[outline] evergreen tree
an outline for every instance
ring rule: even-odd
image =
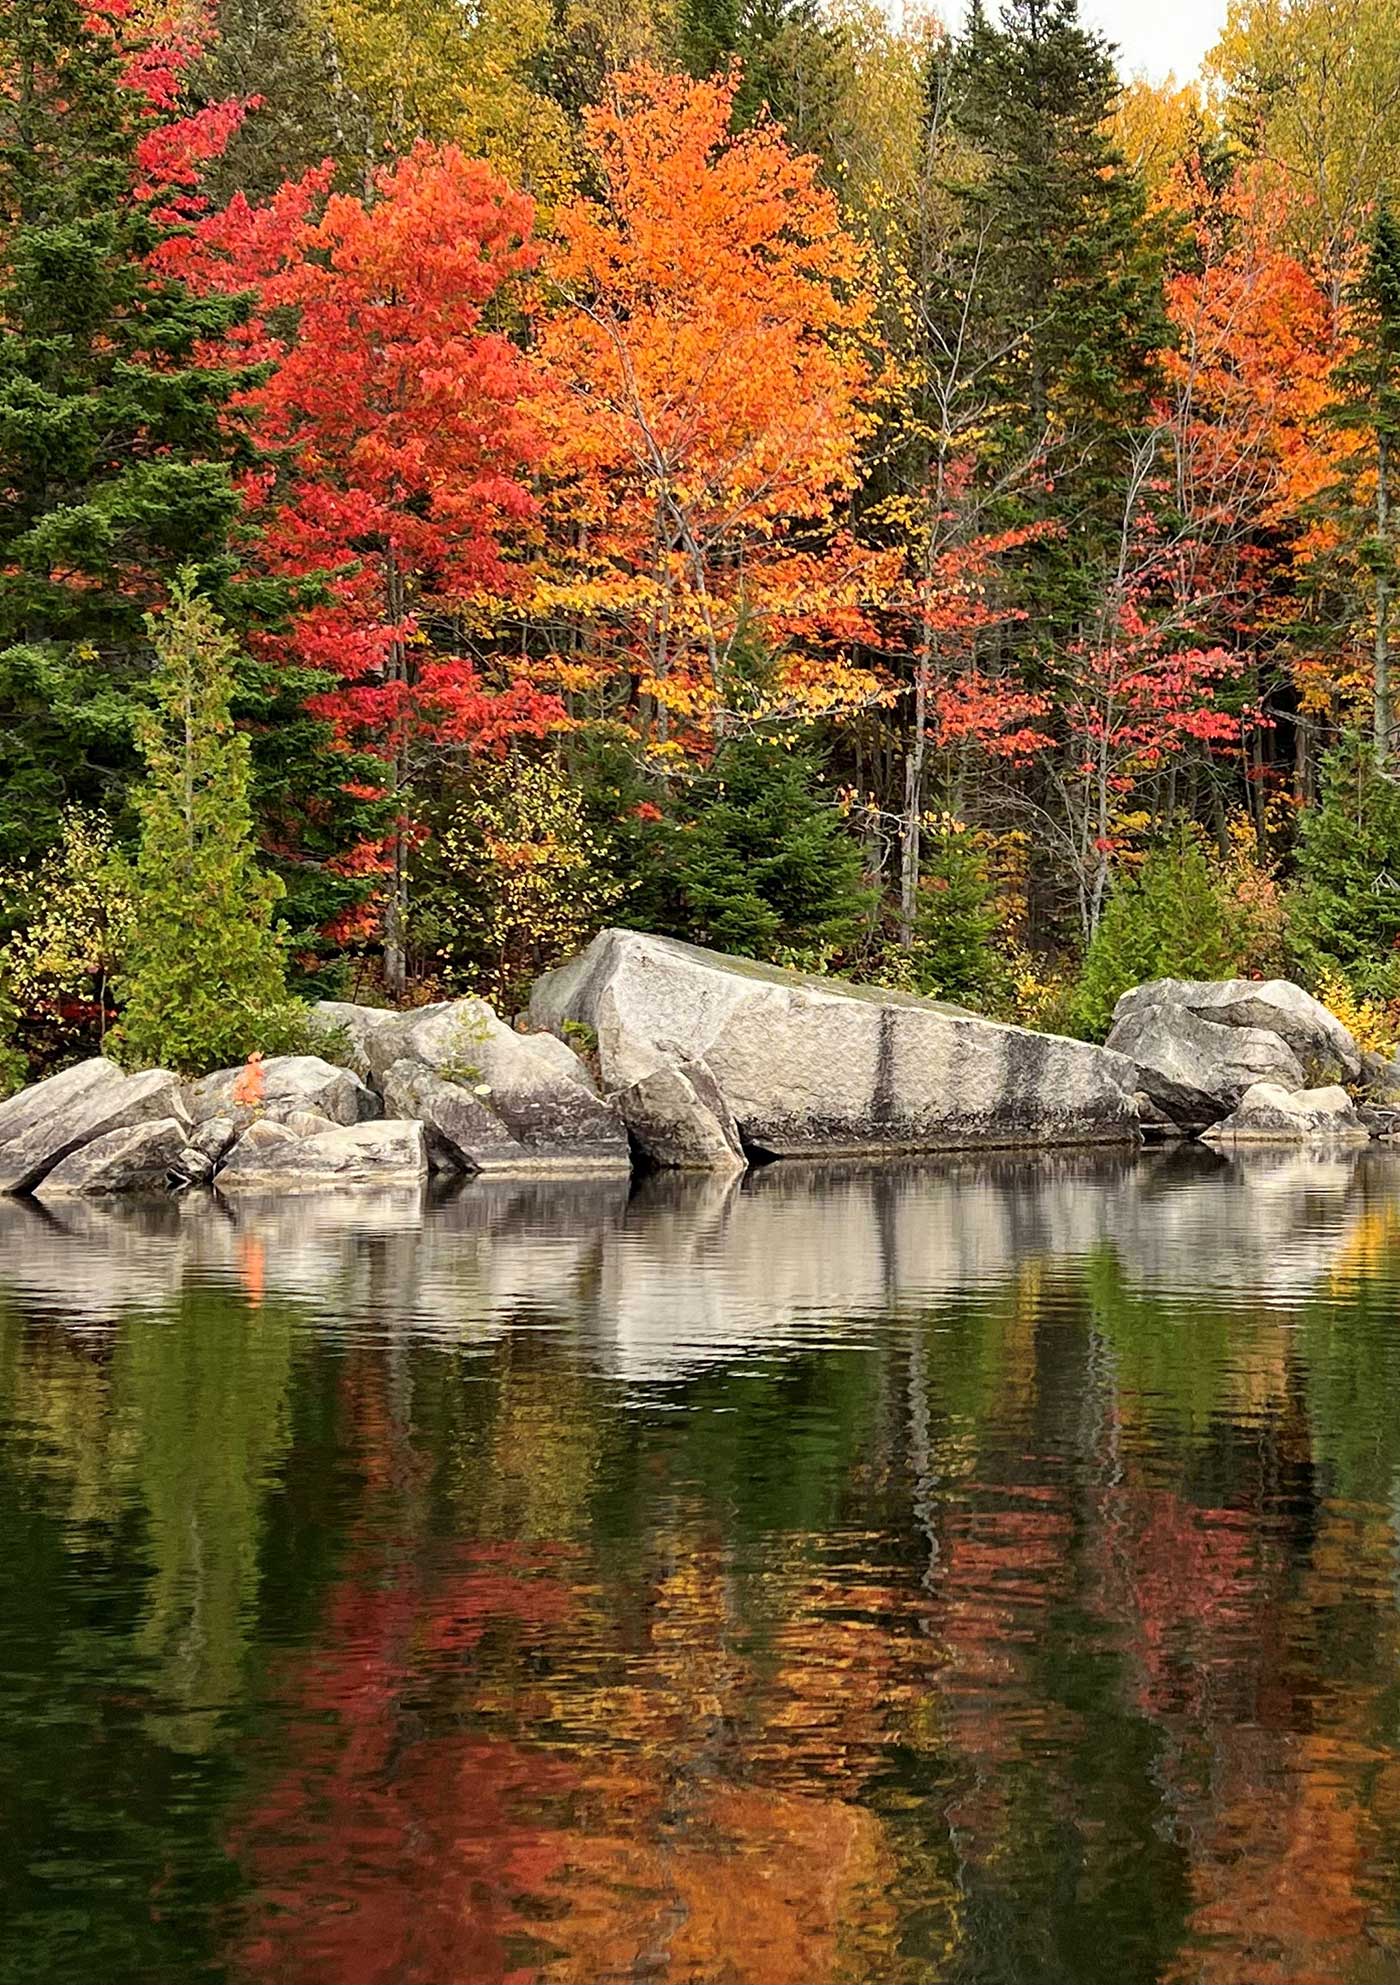
[[[985,1010],[995,1005],[1008,986],[1008,970],[997,941],[1000,922],[986,860],[972,835],[959,823],[951,820],[924,838],[923,880],[920,887],[911,959],[918,989],[927,995]]]
[[[1046,516],[1061,528],[1035,555],[1034,607],[1042,631],[1062,633],[1074,625],[1104,546],[1121,519],[1126,436],[1148,416],[1154,353],[1165,335],[1159,255],[1146,216],[1142,182],[1114,148],[1105,124],[1119,89],[1111,46],[1079,20],[1077,0],[1006,0],[995,25],[977,0],[949,77],[954,129],[978,160],[958,188],[981,278],[975,297],[978,345],[988,351],[1000,406],[987,431],[985,467],[1002,477],[1030,458],[1043,459],[1035,500],[1023,503],[1022,516]]]
[[[1378,760],[1384,765],[1392,754],[1393,734],[1390,647],[1396,564],[1391,518],[1400,441],[1400,221],[1386,204],[1377,213],[1363,271],[1353,293],[1352,329],[1358,341],[1354,353],[1334,374],[1342,390],[1334,416],[1339,424],[1364,437],[1362,449],[1348,461],[1349,477],[1342,501],[1350,512],[1361,561],[1374,581],[1373,676],[1373,741]],[[1364,476],[1366,490],[1357,488]]]
[[[673,835],[671,871],[679,909],[674,934],[722,950],[776,962],[821,963],[826,952],[852,942],[869,910],[869,897],[862,885],[860,852],[830,800],[818,787],[818,763],[809,750],[749,733],[723,743],[699,788],[692,820]]]
[[[832,151],[831,126],[841,87],[836,67],[841,34],[823,21],[818,0],[679,0],[677,38],[681,62],[692,75],[702,78],[725,71],[736,58],[742,66],[742,80],[733,111],[736,128],[747,128],[766,107],[798,149],[829,159]]]
[[[236,646],[188,568],[177,580],[169,610],[147,622],[156,650],[152,708],[142,713],[137,730],[147,775],[134,796],[142,830],[135,870],[134,933],[120,987],[123,1036],[128,1060],[196,1073],[237,1061],[256,1048],[271,1046],[270,1031],[287,1026],[283,953],[269,919],[282,885],[258,869],[251,830],[249,741],[236,731],[230,714]]]
[[[1289,906],[1288,944],[1303,975],[1314,981],[1337,972],[1358,997],[1400,997],[1400,787],[1377,767],[1370,741],[1356,732],[1342,740],[1323,760],[1320,802],[1302,816],[1298,856],[1298,883]]]
[[[1138,875],[1116,887],[1088,949],[1075,999],[1075,1020],[1086,1037],[1101,1039],[1108,1032],[1117,999],[1132,986],[1161,977],[1208,979],[1233,976],[1239,968],[1243,939],[1238,912],[1211,869],[1200,843],[1187,831],[1149,854]]]
[[[0,0],[0,393],[0,859],[30,853],[51,841],[64,799],[109,803],[131,769],[132,701],[147,663],[141,616],[162,597],[164,581],[185,561],[222,575],[237,502],[229,467],[242,453],[224,418],[240,373],[198,363],[198,347],[236,322],[241,306],[225,297],[195,298],[184,285],[153,272],[147,259],[170,225],[157,218],[158,196],[142,197],[136,149],[151,120],[143,97],[122,80],[127,58],[110,16],[92,17],[77,0]]]

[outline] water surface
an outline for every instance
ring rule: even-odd
[[[1202,1153],[990,1159],[875,1171],[774,1166],[741,1182],[474,1184],[436,1205],[398,1194],[244,1205],[0,1206],[0,1980],[445,1985],[450,1981],[1016,1981],[1379,1981],[1400,1978],[1400,1153],[1215,1158]]]

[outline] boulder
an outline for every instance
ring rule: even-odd
[[[189,1135],[188,1148],[206,1157],[212,1166],[217,1166],[236,1140],[240,1129],[233,1117],[214,1116],[206,1119],[194,1126]]]
[[[427,1172],[424,1132],[421,1123],[381,1119],[336,1128],[305,1139],[276,1121],[263,1120],[252,1123],[229,1154],[216,1180],[222,1193],[255,1192],[285,1193],[350,1186],[395,1186],[421,1183]]]
[[[1106,1045],[1134,1066],[1134,1086],[1161,1115],[1185,1131],[1200,1131],[1228,1114],[1255,1082],[1274,1082],[1290,1092],[1304,1088],[1305,1074],[1294,1052],[1274,1033],[1202,1019],[1182,1005],[1146,1003],[1131,1008],[1116,1020]]]
[[[1360,1071],[1357,1080],[1359,1090],[1372,1105],[1392,1111],[1400,1107],[1400,1067],[1392,1057],[1364,1048],[1360,1055]]]
[[[1133,988],[1120,998],[1114,1012],[1114,1025],[1152,1006],[1175,1007],[1219,1025],[1271,1033],[1286,1043],[1305,1070],[1329,1070],[1353,1080],[1361,1073],[1361,1054],[1351,1033],[1327,1008],[1296,984],[1283,980],[1257,981],[1244,979],[1198,982],[1162,978]]]
[[[391,1064],[381,1079],[386,1107],[393,1116],[415,1120],[424,1125],[429,1163],[435,1171],[475,1171],[530,1169],[530,1153],[507,1130],[502,1122],[470,1088],[440,1076],[422,1064],[405,1058]]]
[[[215,1173],[215,1163],[206,1153],[193,1145],[184,1144],[169,1167],[169,1183],[173,1191],[212,1184]]]
[[[672,1065],[662,1066],[616,1093],[613,1099],[637,1142],[654,1164],[669,1168],[722,1172],[743,1170],[747,1163],[738,1126],[705,1062],[696,1058],[680,1058]]]
[[[1123,1059],[1094,1046],[980,1019],[958,1008],[879,988],[867,988],[725,956],[674,940],[615,929],[601,934],[583,955],[537,981],[530,1009],[532,1023],[559,1031],[569,1022],[588,1025],[597,1038],[604,1093],[620,1107],[639,1146],[659,1164],[700,1161],[733,1166],[735,1137],[753,1152],[775,1156],[879,1154],[953,1148],[1136,1140],[1135,1073]]]
[[[167,1071],[153,1070],[128,1076],[107,1060],[97,1057],[22,1091],[0,1106],[0,1192],[30,1191],[71,1153],[111,1132],[155,1120],[173,1118],[185,1126],[189,1125],[178,1078]]]
[[[141,1122],[111,1130],[71,1152],[34,1189],[40,1198],[165,1190],[186,1146],[189,1126],[178,1118],[172,1117]]]
[[[249,1075],[245,1066],[217,1071],[187,1085],[188,1112],[196,1124],[212,1118],[232,1118],[239,1130],[258,1120],[282,1121],[297,1112],[312,1111],[338,1125],[352,1125],[381,1115],[379,1100],[358,1075],[314,1055],[273,1056],[262,1064],[261,1094],[257,1105],[238,1100]]]
[[[1206,1141],[1217,1144],[1342,1142],[1365,1143],[1370,1135],[1342,1086],[1334,1085],[1291,1092],[1272,1082],[1258,1082],[1246,1091],[1234,1112],[1205,1133]]]
[[[485,1001],[467,997],[400,1013],[358,1008],[354,1022],[346,1022],[343,1004],[327,1002],[315,1009],[316,1016],[355,1038],[370,1079],[381,1087],[388,1109],[422,1117],[434,1130],[433,1148],[439,1163],[454,1162],[473,1170],[515,1166],[528,1169],[625,1168],[630,1162],[626,1128],[615,1107],[602,1099],[584,1062],[551,1033],[521,1034],[503,1023]],[[410,1085],[408,1071],[415,1067],[436,1081]]]

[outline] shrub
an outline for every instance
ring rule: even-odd
[[[1198,841],[1189,832],[1151,851],[1137,876],[1117,885],[1085,957],[1073,1006],[1076,1029],[1090,1039],[1102,1039],[1109,1029],[1115,1004],[1124,991],[1141,982],[1164,977],[1205,979],[1234,976],[1240,968],[1242,948],[1241,913]]]

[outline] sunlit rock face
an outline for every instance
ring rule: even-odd
[[[655,1163],[727,1168],[734,1157],[730,1120],[748,1152],[775,1157],[887,1154],[952,1148],[1130,1141],[1136,1136],[1133,1070],[1118,1057],[1091,1045],[987,1021],[952,1006],[878,988],[858,987],[725,956],[672,940],[617,930],[602,933],[582,956],[538,981],[529,1007],[532,1024],[560,1031],[570,1023],[594,1030],[605,1092],[621,1106],[634,1139]],[[663,1071],[677,1079],[667,1086],[655,1081]]]

